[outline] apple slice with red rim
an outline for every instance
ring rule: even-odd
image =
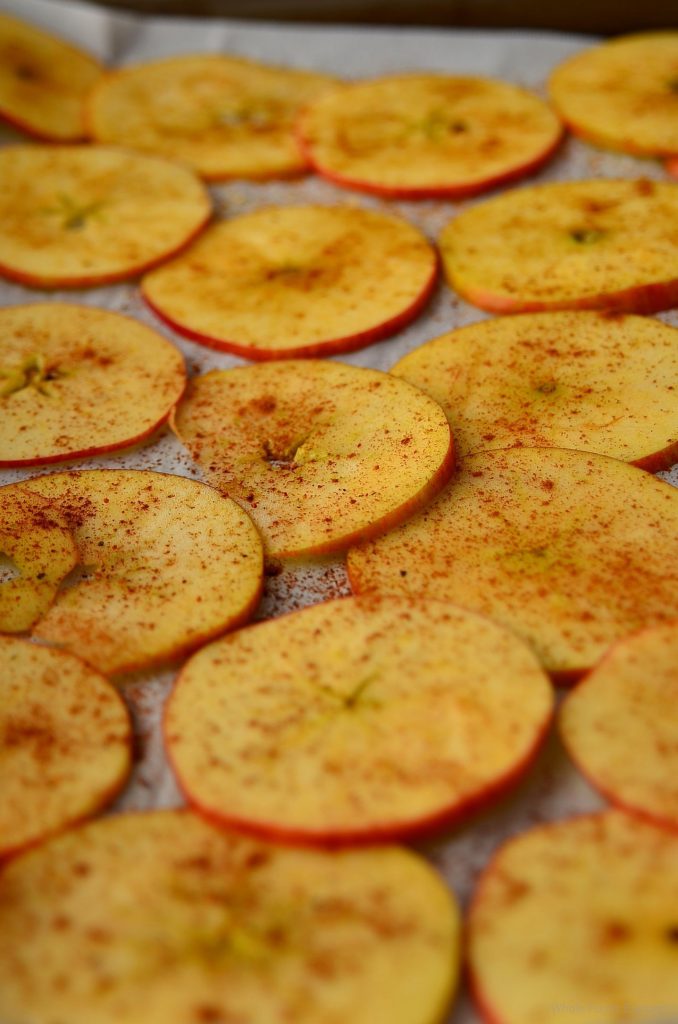
[[[454,436],[458,455],[517,446],[547,446],[593,451],[628,461],[654,472],[678,462],[678,331],[656,320],[631,315],[578,311],[519,315],[484,321],[449,333],[417,348],[398,361],[390,372],[428,393],[446,411]]]
[[[300,119],[298,131],[301,148],[317,171],[338,184],[383,195],[410,198],[467,196],[530,173],[552,156],[562,137],[562,125],[553,111],[538,96],[512,84],[479,77],[419,73],[380,78],[336,87],[309,104]]]
[[[119,692],[102,676],[70,653],[51,649],[14,638],[0,637],[0,757],[3,767],[0,794],[0,858],[6,857],[92,814],[111,800],[124,785],[131,766],[132,729],[129,714]]]
[[[0,329],[4,345],[0,357],[0,467],[43,464],[117,449],[141,441],[165,421],[184,390],[186,377],[182,354],[157,332],[128,317],[98,309],[59,303],[44,303],[0,309]]]
[[[678,184],[639,180],[602,180],[550,183],[509,191],[463,212],[444,228],[439,242],[448,283],[467,301],[491,312],[504,313],[565,309],[607,309],[630,312],[648,313],[670,308],[678,303],[678,245],[674,228],[678,215]]]
[[[559,724],[562,738],[571,756],[586,776],[606,797],[626,809],[678,830],[678,722],[675,711],[678,700],[678,625],[677,621],[653,627],[619,641],[589,675],[572,692],[561,707]]]
[[[678,617],[678,489],[626,463],[590,453],[546,448],[516,448],[472,455],[464,460],[459,474],[429,507],[393,532],[348,552],[348,572],[355,592],[412,593],[443,599],[477,611],[511,627],[531,645],[548,671],[560,682],[569,682],[592,667],[612,643],[633,631]]]
[[[165,733],[169,755],[187,799],[210,818],[274,840],[305,843],[342,844],[410,837],[446,827],[499,796],[528,769],[549,726],[552,704],[552,687],[533,654],[512,633],[479,616],[437,601],[399,597],[364,596],[328,602],[257,625],[203,648],[183,669],[165,713]]]
[[[437,277],[437,254],[419,230],[398,217],[351,207],[267,207],[212,227],[188,252],[144,277],[142,293],[153,310],[174,329],[198,342],[255,360],[328,355],[358,349],[396,332],[418,314],[430,296]]]
[[[358,539],[375,535],[402,521],[426,504],[448,480],[454,465],[452,440],[445,414],[433,400],[405,382],[378,371],[322,360],[287,360],[212,372],[192,380],[174,415],[173,427],[211,484],[247,508],[260,531],[268,554],[282,557],[342,550]]]
[[[9,501],[32,502],[65,520],[77,548],[82,577],[60,593],[32,630],[40,640],[69,649],[99,670],[109,673],[126,672],[170,661],[247,620],[258,602],[264,577],[261,541],[249,517],[236,505],[205,485],[179,477],[144,471],[94,470],[46,475],[0,489],[0,506]]]
[[[627,1020],[671,1024],[678,1012],[678,899],[678,835],[615,810],[537,826],[501,846],[480,878],[470,910],[467,927],[467,951],[472,987],[484,1019],[490,1024],[561,1024],[571,1017],[608,1024]]]
[[[57,146],[17,145],[0,150],[0,274],[27,285],[41,288],[84,287],[132,278],[177,252],[197,235],[211,215],[211,200],[204,186],[188,168],[167,161],[106,146]]]
[[[572,131],[592,143],[641,156],[678,156],[678,31],[660,31],[621,36],[574,55],[558,66],[551,74],[549,88],[552,101]]]
[[[309,71],[277,67],[246,59],[218,54],[175,56],[124,68],[103,77],[90,95],[87,114],[90,131],[96,140],[157,154],[193,167],[204,179],[216,181],[235,178],[262,179],[300,174],[308,167],[296,143],[293,129],[300,110],[337,82],[334,78]]]
[[[0,554],[9,560],[7,578],[0,581],[0,633],[22,633],[28,631],[47,611],[55,598],[60,584],[78,564],[79,553],[67,521],[47,500],[16,487],[2,487],[0,491]]]
[[[104,70],[91,56],[61,39],[34,26],[5,14],[0,14],[0,116],[16,127],[38,138],[48,141],[74,142],[86,136],[84,113],[85,99]]]
[[[0,875],[0,1015],[10,1021],[66,1021],[75,1024],[233,1024],[237,1021],[306,1024],[377,1024],[438,1024],[446,1015],[459,969],[460,920],[455,901],[441,879],[422,857],[394,846],[332,852],[288,849],[219,830],[187,811],[159,811],[111,816],[68,832],[13,860]]]

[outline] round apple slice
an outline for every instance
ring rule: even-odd
[[[13,638],[0,637],[0,762],[2,766],[2,786],[0,790],[0,859],[96,812],[116,795],[124,784],[131,766],[132,727],[126,706],[115,688],[103,677],[72,655]]]
[[[678,242],[674,228],[678,215],[678,184],[640,180],[603,180],[552,183],[511,191],[467,210],[446,226],[439,240],[448,283],[468,301],[491,312],[506,313],[574,308],[595,308],[646,313],[666,309],[678,303]]]
[[[620,37],[574,55],[554,70],[548,85],[553,102],[572,131],[595,144],[638,155],[655,156],[678,155],[678,31],[662,31]]]
[[[169,754],[186,797],[211,818],[276,840],[343,844],[409,837],[446,826],[500,795],[526,771],[550,725],[552,687],[532,654],[513,634],[478,616],[441,602],[394,597],[367,596],[331,601],[251,627],[201,650],[183,669],[165,715],[165,731]]]
[[[409,74],[344,85],[326,93],[307,107],[298,125],[301,145],[315,169],[338,184],[386,195],[414,198],[430,196],[462,197],[532,172],[553,154],[562,136],[562,125],[551,109],[537,96],[512,84],[478,77]]]
[[[93,308],[54,303],[0,309],[0,331],[3,341],[0,357],[0,467],[48,463],[112,450],[141,441],[165,421],[184,390],[186,378],[182,354],[158,333],[128,317]]]
[[[593,671],[564,702],[560,716],[560,731],[568,751],[589,780],[609,798],[626,809],[678,830],[678,722],[675,711],[678,699],[678,621],[661,626],[656,626],[619,641]]]
[[[0,555],[9,560],[4,578],[0,583],[0,633],[20,633],[28,631],[47,611],[55,598],[59,585],[78,564],[78,551],[65,518],[46,500],[37,495],[28,494],[15,487],[0,488]]]
[[[269,207],[212,227],[187,253],[145,277],[141,289],[150,306],[177,331],[199,342],[256,360],[328,355],[357,349],[396,332],[418,314],[432,293],[438,271],[435,250],[418,230],[400,218],[350,207]]]
[[[427,503],[442,487],[452,472],[454,457],[450,429],[443,411],[433,400],[405,382],[378,371],[332,362],[309,360],[262,364],[209,373],[190,382],[186,397],[175,413],[174,430],[203,470],[208,481],[247,508],[262,535],[268,554],[281,557],[341,550],[354,541],[374,535],[403,520]]]
[[[472,985],[485,1020],[494,1024],[561,1024],[571,1018],[597,1024],[619,1024],[623,1021],[668,1024],[678,1018],[678,836],[615,810],[539,826],[502,845],[481,877],[468,918],[468,955]]]
[[[452,332],[419,347],[395,364],[391,372],[423,390],[440,404],[450,421],[458,454],[518,446],[547,446],[593,451],[628,461],[651,471],[663,470],[678,460],[678,331],[656,320],[630,315],[578,311],[520,315],[485,321]]]
[[[142,668],[173,659],[246,620],[258,602],[262,585],[263,563],[261,543],[253,525],[243,510],[204,485],[175,476],[143,471],[96,470],[46,475],[0,489],[0,503],[17,495],[27,500],[37,496],[38,508],[48,501],[50,509],[67,521],[77,546],[83,578],[59,593],[51,607],[33,629],[34,636],[69,649],[103,672],[116,673]]]
[[[84,100],[101,75],[102,68],[92,57],[64,41],[33,26],[4,14],[0,14],[0,116],[15,126],[39,138],[49,141],[75,141],[85,137]]]
[[[295,141],[293,127],[300,109],[335,83],[335,79],[312,72],[275,67],[239,58],[215,55],[173,57],[120,70],[103,78],[91,95],[88,110],[89,127],[94,137],[102,142],[119,144],[174,159],[191,166],[207,180],[286,176],[303,172],[308,167]]]
[[[465,458],[460,474],[429,508],[397,530],[348,553],[349,576],[354,590],[422,594],[451,601],[487,615],[510,627],[531,644],[547,670],[565,683],[591,667],[614,641],[635,630],[678,617],[678,490],[641,470],[611,458],[576,451],[514,448]]]
[[[24,146],[9,146],[0,152],[0,274],[28,285],[47,288],[87,286],[131,278],[178,251],[200,231],[211,214],[211,200],[203,185],[189,169],[166,161],[104,146]]]
[[[287,849],[218,830],[185,810],[117,815],[75,829],[12,861],[0,876],[0,1014],[3,1020],[79,1024],[264,1024],[377,1024],[436,1024],[444,1018],[456,981],[459,957],[459,914],[451,894],[423,858],[395,847],[332,852]]]

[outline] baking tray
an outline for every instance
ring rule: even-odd
[[[294,67],[304,67],[348,78],[414,70],[496,76],[545,94],[546,75],[559,61],[596,40],[587,37],[541,32],[504,32],[295,26],[219,20],[151,18],[110,12],[90,5],[50,0],[0,0],[0,9],[72,40],[108,63],[122,65],[152,58],[190,52],[229,52]],[[464,907],[467,903],[476,878],[498,844],[511,835],[542,822],[600,808],[603,803],[568,760],[556,736],[551,736],[530,774],[512,794],[496,806],[435,841],[416,845],[445,877]],[[211,187],[218,217],[231,217],[267,204],[342,203],[398,213],[420,227],[432,241],[455,213],[480,200],[397,202],[344,191],[313,175],[296,180],[264,183],[232,182]],[[177,669],[119,677],[133,715],[138,751],[131,780],[112,810],[176,807],[183,802],[164,754],[160,727],[163,705]],[[199,346],[178,336],[158,321],[141,300],[137,282],[92,289],[42,292],[5,282],[0,283],[1,306],[54,299],[82,303],[127,314],[153,327],[172,340],[184,354],[190,375],[241,364],[243,360]],[[387,370],[409,350],[446,331],[487,318],[484,313],[463,302],[441,281],[424,315],[394,338],[338,358],[351,364]],[[257,618],[266,618],[350,592],[342,557],[286,562],[280,575],[269,576]],[[659,163],[600,151],[569,137],[553,161],[530,181],[640,176],[663,181],[667,176]],[[200,474],[166,428],[147,443],[117,455],[64,463],[63,468],[140,468],[200,478]],[[480,1018],[463,990],[445,1024],[478,1024]],[[46,470],[0,470],[0,484],[16,481]],[[0,145],[18,141],[23,138],[7,129],[0,134]],[[661,476],[678,487],[678,465]],[[664,321],[678,327],[678,310],[660,315]]]

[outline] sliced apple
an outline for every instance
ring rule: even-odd
[[[430,507],[397,530],[349,552],[348,567],[352,587],[356,592],[411,593],[449,600],[489,616],[510,627],[531,644],[547,670],[566,683],[594,665],[611,643],[632,631],[678,617],[678,490],[635,467],[600,455],[555,449],[515,449],[478,454],[464,460],[461,473]]]
[[[578,311],[520,315],[481,322],[450,333],[417,348],[396,363],[391,372],[426,392],[442,406],[450,422],[458,455],[517,446],[547,446],[593,451],[628,461],[654,472],[678,462],[678,331],[658,321],[630,315]]]
[[[303,206],[266,208],[212,227],[186,254],[145,276],[142,286],[144,297],[155,312],[175,329],[194,340],[256,360],[325,355],[354,350],[396,332],[418,314],[430,296],[437,276],[437,254],[420,231],[398,217],[350,207]]]
[[[468,919],[468,955],[472,984],[485,1020],[494,1024],[561,1024],[570,1018],[598,1024],[619,1024],[623,1021],[668,1024],[678,1018],[678,836],[615,810],[539,826],[502,845],[481,877]]]
[[[0,331],[3,341],[0,359],[0,467],[48,463],[112,450],[139,442],[165,421],[184,390],[186,377],[182,354],[155,331],[130,318],[94,308],[56,303],[44,303],[0,309]]]
[[[218,55],[177,56],[120,70],[104,77],[90,96],[88,119],[92,135],[101,142],[119,144],[181,161],[210,181],[231,178],[267,178],[301,173],[308,167],[296,144],[293,129],[299,111],[337,81],[325,75],[288,68],[280,68],[240,58]]]
[[[675,711],[678,699],[678,626],[677,622],[653,627],[619,641],[586,679],[578,686],[561,707],[560,731],[568,751],[589,780],[611,800],[626,809],[678,830],[678,722]]]
[[[181,249],[201,230],[211,214],[211,201],[204,186],[189,169],[159,159],[104,146],[52,146],[25,145],[7,147],[0,152],[0,274],[24,284],[44,288],[91,286],[133,277]]]
[[[341,550],[358,539],[374,535],[403,520],[424,505],[444,485],[452,471],[454,459],[451,435],[445,415],[433,400],[405,382],[378,371],[318,360],[289,361],[211,372],[190,382],[186,397],[175,412],[174,429],[202,469],[208,481],[247,508],[261,533],[269,556],[285,556]]]
[[[344,85],[325,93],[307,107],[299,122],[300,145],[316,170],[338,184],[391,196],[411,197],[469,195],[527,174],[541,165],[553,154],[562,136],[562,124],[546,103],[528,91],[508,83],[483,78],[421,73],[395,76]]]
[[[439,240],[448,283],[470,302],[492,312],[505,313],[573,308],[596,308],[645,313],[669,308],[678,303],[678,242],[674,228],[678,215],[678,185],[641,179],[558,182],[510,191],[467,210],[447,225]]]
[[[444,1016],[457,979],[459,955],[459,914],[450,892],[421,856],[393,847],[331,852],[287,849],[220,831],[184,810],[118,815],[75,829],[14,860],[0,876],[0,1013],[5,1020],[108,1024],[230,1024],[241,1022],[313,1024],[377,1024],[437,1024]]]
[[[0,504],[16,495],[22,501],[36,498],[38,508],[48,501],[50,509],[66,520],[76,544],[83,577],[61,593],[33,630],[35,636],[73,651],[99,670],[112,674],[145,667],[170,660],[246,620],[259,600],[263,571],[261,543],[250,518],[234,503],[224,499],[209,487],[180,477],[144,471],[98,470],[46,475],[0,489]]]
[[[90,55],[54,36],[6,14],[0,14],[0,116],[16,127],[47,141],[76,141],[85,137],[84,106],[86,96],[102,74],[102,68]]]
[[[122,789],[131,767],[132,728],[126,705],[113,685],[73,655],[13,638],[0,637],[0,763],[2,767],[2,786],[0,790],[0,859],[96,812]]]
[[[572,131],[595,144],[643,156],[678,156],[678,31],[661,31],[619,37],[574,55],[556,68],[550,77],[549,88],[552,101]]]
[[[27,493],[16,487],[2,487],[0,491],[0,554],[9,559],[11,572],[0,584],[0,633],[20,633],[28,631],[47,611],[55,598],[59,585],[78,564],[78,551],[66,520],[45,498]]]
[[[525,772],[549,726],[553,690],[530,650],[511,633],[485,619],[443,603],[421,599],[367,596],[331,601],[257,625],[203,648],[183,669],[165,715],[167,749],[184,792],[200,811],[222,822],[276,840],[310,843],[370,842],[409,837],[448,825],[498,796]]]

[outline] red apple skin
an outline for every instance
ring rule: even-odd
[[[497,187],[521,179],[534,173],[553,157],[560,147],[565,136],[565,129],[561,130],[560,136],[542,154],[520,167],[469,185],[445,185],[416,188],[401,188],[376,185],[372,183],[347,179],[333,171],[327,169],[314,159],[299,126],[296,132],[297,142],[303,156],[311,168],[323,177],[341,187],[378,196],[396,198],[407,200],[426,199],[458,199],[469,198]]]
[[[0,276],[25,286],[45,290],[77,289],[117,283],[135,278],[179,254],[189,247],[212,219],[213,211],[209,209],[202,222],[175,248],[152,260],[125,270],[103,275],[84,276],[81,278],[64,280],[57,277],[44,278],[21,272],[0,263]]]
[[[254,362],[263,362],[299,358],[319,358],[356,351],[395,334],[415,319],[427,305],[436,287],[439,273],[439,259],[438,254],[430,276],[422,291],[408,308],[390,319],[354,335],[282,350],[269,350],[251,347],[234,341],[214,338],[191,329],[173,320],[154,304],[141,286],[142,297],[149,308],[160,321],[182,336],[214,350],[227,352]]]
[[[632,464],[653,474],[670,469],[675,464],[678,462],[678,440],[661,451],[637,460]]]
[[[650,314],[673,308],[678,304],[678,278],[667,282],[641,285],[607,295],[598,295],[582,298],[575,301],[544,302],[532,301],[523,301],[489,292],[481,288],[455,289],[461,297],[473,305],[491,313],[504,314],[527,312],[544,312],[571,309],[595,309],[629,313]]]
[[[179,788],[189,805],[207,820],[221,827],[226,827],[257,838],[288,845],[334,850],[352,846],[432,838],[450,830],[496,802],[516,785],[529,771],[536,760],[550,731],[553,715],[552,709],[529,752],[502,778],[497,780],[484,791],[449,810],[442,811],[403,826],[394,825],[344,832],[340,835],[329,836],[324,833],[310,830],[281,828],[278,824],[255,823],[219,813],[196,800],[180,779],[172,758],[171,748],[167,741],[167,701],[163,717],[163,734],[165,750]],[[181,678],[181,671],[174,682],[175,687]]]
[[[678,156],[669,160],[665,163],[665,168],[669,174],[678,179]]]

